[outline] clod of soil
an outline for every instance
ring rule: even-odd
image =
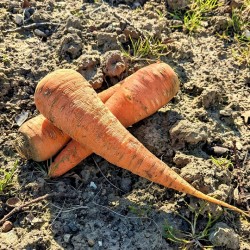
[[[168,0],[166,1],[168,6],[171,10],[176,10],[185,9],[191,2],[191,0]]]
[[[60,57],[68,59],[75,59],[81,55],[83,46],[81,38],[76,34],[68,34],[64,36],[61,41],[58,52]]]
[[[209,236],[209,240],[211,241],[214,246],[226,247],[228,249],[240,249],[240,246],[239,235],[235,233],[233,229],[226,224],[222,222],[219,222],[214,225]]]
[[[84,76],[86,80],[88,80],[91,85],[92,85],[94,89],[97,89],[101,87],[103,82],[104,76],[102,70],[100,66],[100,56],[98,55],[83,55],[79,57],[75,63],[77,68],[76,69],[78,72]]]
[[[173,145],[177,148],[184,148],[187,144],[191,144],[194,145],[199,143],[200,142],[204,142],[207,140],[208,136],[207,131],[207,127],[201,123],[196,122],[198,123],[195,124],[185,120],[182,120],[178,122],[169,130],[170,137],[172,141],[172,145]]]
[[[109,51],[104,54],[101,61],[103,71],[106,76],[113,77],[117,77],[121,75],[127,68],[127,61],[126,59],[119,50],[112,50],[114,51]]]

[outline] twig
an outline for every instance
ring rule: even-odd
[[[14,208],[0,220],[0,226],[8,219],[14,214],[18,212],[27,210],[29,205],[36,203],[42,200],[50,198],[56,196],[70,196],[63,193],[59,193],[53,192],[54,193],[46,194],[37,198],[31,200],[21,205]],[[72,196],[71,194],[70,198]]]
[[[27,30],[32,30],[38,28],[40,28],[46,26],[58,26],[61,24],[57,23],[47,22],[44,22],[40,23],[35,23],[28,25],[24,25],[15,29],[13,29],[7,30],[2,32],[5,33],[13,33],[22,31]]]

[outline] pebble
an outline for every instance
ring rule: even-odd
[[[225,116],[230,117],[232,114],[232,110],[230,109],[222,109],[224,110],[220,110],[219,112],[221,116],[224,116],[227,117]]]
[[[236,142],[236,147],[238,150],[242,150],[243,149],[243,145],[239,142]]]
[[[38,29],[35,29],[34,32],[34,34],[40,37],[47,37],[47,35],[42,31]]]
[[[18,25],[24,24],[23,23],[23,16],[20,14],[16,14],[14,18],[15,23]]]
[[[243,33],[244,33],[245,37],[249,40],[250,40],[250,31],[246,29]]]
[[[229,151],[229,149],[222,147],[218,146],[214,146],[213,148],[212,146],[212,149],[214,153],[215,154],[219,156],[223,155]]]
[[[18,126],[20,126],[27,120],[29,115],[29,111],[25,111],[23,110],[22,112],[15,117],[15,120]]]
[[[227,248],[228,249],[238,249],[240,248],[239,235],[235,233],[233,229],[228,226],[227,224],[220,222],[214,225],[209,236],[209,240],[214,246],[218,246],[223,247],[223,249]]]
[[[69,243],[70,241],[70,239],[72,235],[70,234],[64,234],[63,238],[64,240],[64,242]]]
[[[95,243],[94,240],[90,239],[87,240],[89,241],[87,241],[89,246],[92,247],[93,247]]]
[[[97,188],[96,184],[92,181],[91,181],[89,186],[93,188],[93,189],[97,189]]]
[[[10,231],[13,227],[13,226],[12,222],[8,221],[5,221],[3,225],[2,226],[2,232],[6,232]]]

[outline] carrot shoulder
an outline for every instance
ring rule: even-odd
[[[64,146],[71,138],[55,126],[47,119],[41,114],[25,122],[20,128],[19,127],[17,138],[15,141],[15,147],[18,152],[23,158],[30,159],[40,162],[48,159],[55,155],[58,151],[62,149]],[[98,95],[104,103],[120,88],[120,83],[117,84],[102,92]]]
[[[173,70],[165,63],[158,63],[144,67],[128,77],[121,82],[121,86],[109,99],[105,104],[115,117],[126,127],[131,125],[151,115],[167,103],[174,97],[179,89],[179,82],[177,77]],[[87,147],[80,144],[76,140],[71,140],[67,145],[55,158],[49,169],[49,175],[52,177],[57,177],[65,173],[74,167],[93,152]],[[161,76],[161,72],[163,72],[163,77]]]
[[[151,153],[135,138],[130,134],[101,101],[88,82],[78,73],[72,70],[58,70],[46,76],[38,85],[35,94],[35,102],[39,111],[59,128],[71,137],[83,145],[86,144],[91,150],[104,158],[113,164],[121,167],[161,185],[177,190],[225,207],[249,216],[247,213],[236,207],[207,195],[197,190],[182,178],[164,163],[157,158]],[[163,72],[161,72],[164,79]]]

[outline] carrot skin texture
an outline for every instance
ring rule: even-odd
[[[49,159],[53,155],[57,153],[70,139],[70,137],[64,133],[59,129],[53,125],[50,121],[40,114],[24,123],[18,130],[18,136],[15,142],[15,147],[21,157],[28,159],[32,159],[35,161],[41,161]]]
[[[91,150],[113,164],[128,170],[140,176],[162,185],[194,196],[219,205],[226,207],[243,214],[249,216],[246,212],[225,202],[218,200],[203,193],[197,190],[182,178],[169,167],[157,158],[151,153],[123,127],[123,125],[116,119],[105,105],[101,101],[95,92],[88,83],[81,75],[72,70],[57,70],[44,78],[37,86],[35,94],[35,102],[38,110],[58,127],[72,138],[83,144],[87,144]]]
[[[21,157],[39,162],[46,160],[52,157],[68,143],[72,139],[55,126],[47,119],[41,114],[25,122],[19,129],[17,138],[15,142],[15,147]],[[119,83],[105,90],[98,94],[101,100],[105,103],[120,87],[120,83]]]
[[[151,115],[167,103],[175,96],[179,89],[179,81],[175,73],[167,64],[161,63],[155,63],[155,64],[142,68],[122,81],[120,87],[109,99],[105,104],[116,118],[126,127],[127,127]],[[93,152],[90,149],[74,140],[71,140],[67,145],[56,157],[49,169],[49,177],[57,177],[65,173],[74,167]]]

